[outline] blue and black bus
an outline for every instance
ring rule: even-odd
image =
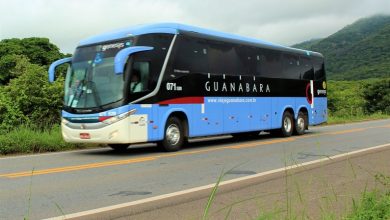
[[[167,151],[178,151],[189,138],[227,134],[235,136],[257,134],[261,131],[276,132],[285,137],[304,134],[309,125],[317,125],[327,121],[327,88],[323,56],[319,53],[286,47],[260,40],[180,24],[164,23],[138,26],[92,37],[80,42],[72,57],[56,61],[49,68],[49,80],[54,82],[56,66],[66,63],[70,64],[66,75],[64,105],[62,113],[62,134],[66,142],[79,143],[105,143],[117,150],[122,150],[134,143],[156,142]]]

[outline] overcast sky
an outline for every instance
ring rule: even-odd
[[[178,22],[262,39],[285,45],[289,45],[310,39],[325,37],[360,18],[376,14],[390,14],[390,0],[211,0],[207,1],[195,0],[0,0],[0,39],[11,38],[21,38],[35,36],[48,38],[54,43],[59,46],[62,51],[72,53],[79,41],[84,38],[104,32],[134,25],[155,22]]]

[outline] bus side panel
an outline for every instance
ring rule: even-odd
[[[251,113],[251,103],[245,102],[240,103],[236,102],[230,102],[225,104],[224,105],[224,112],[223,110],[224,122],[223,129],[224,133],[229,133],[244,132],[250,130],[250,122],[249,117]],[[235,99],[231,99],[227,98],[227,100],[233,100]]]
[[[152,105],[148,104],[147,105],[141,104],[142,105],[136,104],[134,105],[130,105],[129,108],[132,109],[136,109],[136,112],[132,115],[130,117],[130,126],[129,131],[130,133],[128,134],[131,140],[136,140],[136,142],[145,142],[150,141],[152,140],[153,132],[152,126],[150,122],[153,118],[153,110]]]
[[[309,123],[312,125],[317,125],[323,123],[327,121],[327,98],[321,97],[317,97],[316,99],[315,97],[314,103],[315,103],[313,111],[314,111],[313,117],[314,117],[313,123]]]
[[[295,98],[290,98],[278,97],[274,97],[276,98],[272,98],[272,124],[271,129],[277,129],[281,128],[282,122],[282,118],[284,111],[288,108],[292,108],[294,111],[294,116],[295,114]]]
[[[158,106],[157,104],[153,104],[151,108],[151,115],[149,119],[148,126],[148,132],[149,130],[148,136],[149,142],[160,140],[158,138],[158,130],[162,128],[159,127],[159,115]]]
[[[209,97],[205,97],[205,101],[204,104],[195,104],[193,108],[193,115],[192,120],[188,122],[193,126],[190,129],[190,137],[200,136],[217,135],[223,133],[223,123],[224,117],[223,119],[224,104],[217,101],[217,98]]]
[[[265,98],[255,98],[256,101],[253,103],[251,103],[251,117],[252,115],[250,126],[250,130],[266,130],[270,128],[271,126],[272,105],[272,98],[268,97],[263,97]]]

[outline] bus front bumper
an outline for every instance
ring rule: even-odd
[[[147,115],[132,115],[128,117],[109,125],[102,123],[104,122],[94,123],[75,123],[63,122],[61,123],[62,133],[63,138],[66,142],[71,143],[85,143],[108,144],[126,144],[148,142],[148,137]]]

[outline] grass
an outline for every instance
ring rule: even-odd
[[[360,202],[356,203],[355,201],[353,204],[353,211],[344,219],[353,220],[371,220],[382,219],[387,220],[385,219],[390,219],[390,191],[383,193],[377,190],[373,190],[375,191],[367,192],[363,193],[362,197]]]
[[[41,130],[30,128],[31,127],[22,126],[6,133],[4,132],[0,134],[0,155],[16,154],[23,153],[23,154],[30,153],[37,153],[58,151],[62,151],[76,149],[80,149],[88,147],[87,145],[79,144],[73,144],[67,143],[63,140],[59,126],[56,126],[50,129],[45,130]]]
[[[341,124],[345,123],[356,122],[372,120],[386,119],[390,118],[390,115],[386,114],[378,113],[373,113],[375,114],[367,115],[360,114],[356,115],[333,115],[331,114],[328,119],[327,124]]]

